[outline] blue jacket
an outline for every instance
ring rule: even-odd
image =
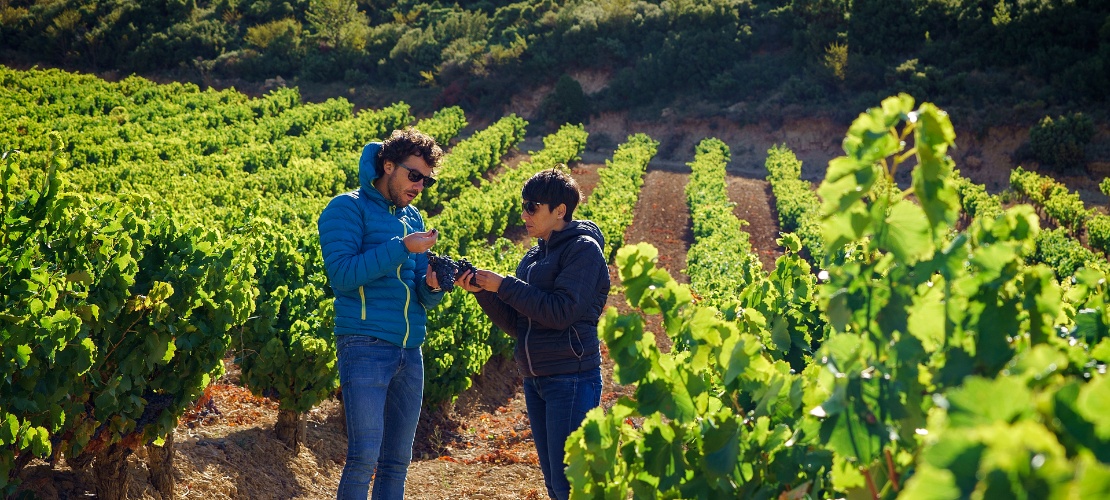
[[[404,348],[419,347],[426,337],[427,310],[434,308],[443,299],[443,292],[432,292],[426,285],[427,255],[409,253],[401,240],[407,235],[426,230],[419,210],[412,206],[398,208],[385,198],[371,183],[377,176],[374,164],[382,143],[370,143],[364,147],[359,165],[360,189],[334,197],[320,215],[318,225],[322,254],[328,278],[334,292],[335,335],[357,334],[373,336]]]

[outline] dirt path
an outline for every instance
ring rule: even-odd
[[[734,176],[729,176],[728,181],[729,199],[736,204],[733,212],[739,219],[749,222],[743,229],[749,233],[752,248],[757,254],[765,271],[769,272],[774,269],[775,260],[783,253],[775,240],[779,237],[779,226],[769,183],[762,179]]]

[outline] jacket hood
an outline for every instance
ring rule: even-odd
[[[556,246],[575,239],[579,236],[585,235],[595,239],[601,248],[605,247],[604,237],[600,229],[594,222],[587,220],[572,220],[562,230],[555,232],[551,235],[551,241],[546,244],[550,246]]]
[[[372,183],[378,176],[375,165],[377,156],[382,147],[382,142],[371,142],[364,146],[359,163],[359,177],[360,187],[368,192],[375,190]]]

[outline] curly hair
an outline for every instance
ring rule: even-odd
[[[432,137],[419,131],[412,127],[403,129],[394,130],[390,137],[384,141],[382,146],[377,155],[375,163],[376,174],[380,177],[384,175],[384,162],[388,160],[396,164],[411,156],[421,157],[434,170],[439,167],[439,163],[445,153]]]

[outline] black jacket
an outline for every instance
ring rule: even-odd
[[[483,291],[476,294],[479,304],[496,325],[517,339],[513,354],[524,377],[528,377],[575,373],[596,368],[601,365],[600,344],[597,332],[597,326],[610,289],[609,271],[602,250],[605,241],[599,229],[592,221],[571,221],[563,230],[552,233],[550,241],[539,240],[525,255],[516,270],[516,277],[506,276],[496,293]]]

